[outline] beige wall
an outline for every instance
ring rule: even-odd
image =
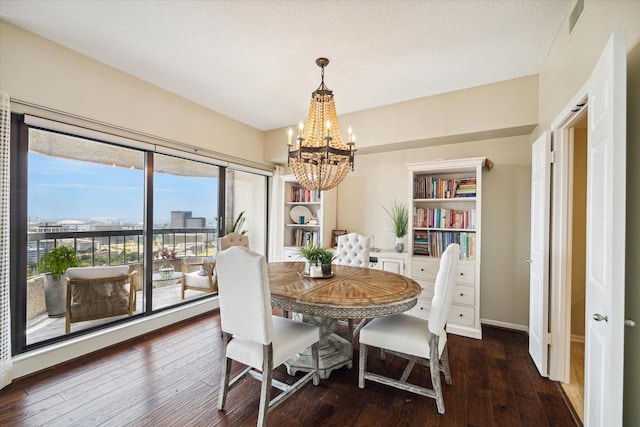
[[[124,73],[0,20],[0,88],[8,93],[12,98],[139,132],[215,151],[239,158],[264,163],[263,149],[264,134],[260,131],[188,101]]]
[[[530,134],[537,124],[537,75],[476,87],[339,116],[342,127],[352,126],[357,137],[356,147],[360,154],[430,146],[485,139]],[[286,134],[288,127],[265,132],[265,158],[270,161],[286,163]],[[305,94],[301,94],[301,115],[305,114]],[[340,111],[339,94],[336,94],[336,109]]]
[[[627,85],[627,197],[626,252],[625,317],[634,319],[640,325],[640,231],[640,226],[636,218],[640,217],[640,192],[636,191],[640,184],[640,174],[638,166],[640,162],[640,1],[599,1],[587,0],[581,17],[572,35],[568,34],[568,20],[563,26],[547,57],[539,75],[539,126],[532,135],[531,142],[544,131],[549,129],[553,121],[586,82],[611,33],[620,28],[626,28],[627,44]],[[640,425],[640,371],[640,326],[625,329],[624,400],[624,426]]]

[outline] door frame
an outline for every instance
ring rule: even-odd
[[[572,265],[573,193],[573,173],[574,151],[573,126],[587,111],[588,81],[576,94],[552,123],[552,148],[555,157],[551,176],[552,200],[550,250],[550,260],[549,325],[552,341],[549,351],[548,375],[550,379],[568,383],[570,374],[571,302]]]

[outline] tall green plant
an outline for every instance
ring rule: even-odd
[[[390,218],[390,222],[392,227],[392,230],[395,236],[401,238],[405,236],[408,232],[408,211],[407,206],[403,203],[394,200],[394,202],[390,210],[389,210],[383,206],[383,208]]]
[[[245,216],[245,211],[241,211],[238,215],[234,222],[230,224],[226,227],[226,233],[224,234],[229,234],[234,232],[237,233],[242,234],[246,234],[247,230],[243,228],[246,217]]]
[[[46,252],[40,259],[38,264],[40,270],[51,274],[54,279],[58,279],[65,273],[68,268],[77,266],[77,259],[75,250],[72,247],[60,246]]]

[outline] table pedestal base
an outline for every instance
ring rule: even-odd
[[[327,379],[333,370],[345,366],[350,370],[353,365],[353,352],[351,342],[334,333],[337,325],[337,319],[318,317],[315,316],[303,315],[303,321],[320,327],[319,356],[319,364],[320,378]],[[313,361],[310,347],[296,356],[286,361],[287,372],[291,375],[295,375],[297,371],[309,372],[313,370]]]

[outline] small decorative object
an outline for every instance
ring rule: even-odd
[[[317,265],[314,265],[310,267],[310,269],[309,276],[315,278],[322,277],[323,274],[322,267]]]
[[[300,254],[305,260],[305,275],[312,277],[327,277],[331,275],[331,263],[335,257],[334,253],[329,249],[317,246],[307,246],[298,248]]]
[[[337,243],[338,237],[342,235],[347,234],[347,230],[332,230],[331,247],[337,247]]]
[[[408,232],[408,210],[405,204],[401,203],[395,200],[390,210],[383,208],[388,215],[389,215],[393,233],[396,236],[395,251],[401,254],[404,250],[404,237]]]
[[[163,279],[167,279],[171,278],[175,270],[173,266],[169,264],[164,264],[166,265],[162,265],[159,269],[159,273]]]
[[[308,224],[311,225],[316,225],[318,224],[318,220],[317,217],[313,216],[309,219]]]
[[[165,261],[176,261],[177,253],[175,249],[170,249],[166,247],[162,247],[158,252],[156,258]],[[166,262],[160,266],[158,271],[163,279],[167,279],[172,277],[175,270],[175,268],[170,262]]]

